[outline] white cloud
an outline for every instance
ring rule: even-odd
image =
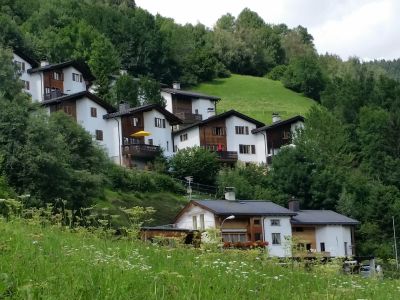
[[[137,5],[149,11],[154,14],[159,13],[164,16],[173,18],[180,24],[201,22],[209,27],[213,26],[219,17],[228,12],[237,16],[243,8],[247,7],[256,12],[268,23],[284,23],[291,27],[299,25],[306,27],[313,36],[318,52],[323,53],[327,52],[338,54],[345,60],[350,56],[358,56],[362,58],[385,58],[390,59],[400,57],[400,38],[398,29],[400,24],[400,19],[395,16],[400,10],[400,1],[394,0],[246,0],[156,0],[136,0]]]

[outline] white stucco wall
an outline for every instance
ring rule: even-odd
[[[168,93],[161,91],[161,96],[165,99],[166,103],[166,105],[165,109],[170,112],[173,113],[172,106],[172,95],[169,93]]]
[[[164,153],[167,157],[173,155],[173,147],[171,131],[171,127],[168,121],[163,114],[154,109],[150,111],[143,113],[144,125],[144,130],[150,132],[151,136],[145,137],[145,143],[148,144],[148,140],[151,139],[153,140],[153,145],[159,146],[163,149]],[[166,128],[155,127],[155,118],[165,119]]]
[[[289,216],[268,216],[263,219],[264,236],[264,240],[269,243],[268,247],[269,253],[272,256],[284,257],[291,256],[291,249],[290,240],[292,235],[292,231],[291,227],[290,218]],[[281,237],[281,245],[272,245],[272,233],[280,233]],[[271,219],[280,219],[280,226],[271,226]]]
[[[174,135],[174,145],[176,145],[179,151],[180,150],[190,147],[199,146],[200,146],[200,134],[199,127],[194,127],[187,130],[185,130]],[[180,135],[184,134],[187,133],[188,137],[189,138],[185,141],[180,142]]]
[[[252,134],[251,131],[256,128],[256,125],[250,122],[235,116],[230,116],[232,117],[227,118],[225,124],[226,124],[227,146],[227,151],[237,151],[238,155],[238,160],[243,162],[247,162],[260,163],[265,159],[264,148],[262,143],[260,143],[260,139],[257,134]],[[255,145],[256,149],[255,154],[241,154],[239,150],[239,144],[248,145]],[[236,134],[235,126],[247,126],[249,129],[249,134]]]
[[[198,111],[197,113],[202,115],[202,120],[204,120],[210,117],[215,115],[215,106],[214,101],[208,100],[210,99],[204,99],[201,98],[197,99],[193,99],[192,102],[192,113],[195,114],[197,109]],[[208,110],[209,108],[213,110]]]
[[[82,82],[74,81],[73,80],[72,75],[73,73],[81,75],[83,74],[73,67],[68,67],[64,69],[63,68],[64,80],[64,89],[63,93],[68,94],[72,94],[84,91],[86,90],[86,86],[84,78],[82,78]]]
[[[200,214],[204,214],[204,217],[205,229],[210,228],[215,228],[215,218],[213,213],[198,206],[192,204],[178,219],[175,223],[176,228],[188,229],[193,230],[193,216],[196,216],[197,220],[198,230],[200,227]]]
[[[316,241],[317,251],[321,252],[320,243],[325,243],[325,251],[330,252],[330,255],[335,257],[338,256],[345,256],[345,252],[344,243],[347,242],[347,255],[350,256],[352,255],[351,240],[351,226],[333,225],[328,225],[324,226],[317,226],[315,231],[316,237]]]
[[[30,89],[28,90],[23,90],[28,93],[29,93],[34,101],[37,101],[42,98],[40,98],[40,93],[37,91],[40,91],[41,83],[39,76],[36,74],[31,75],[26,71],[32,68],[31,64],[30,64],[19,56],[17,54],[13,53],[13,62],[21,62],[25,63],[25,71],[21,72],[20,75],[20,79],[26,81],[28,81],[30,85]]]
[[[119,158],[120,151],[119,146],[118,123],[112,119],[106,120],[102,118],[107,112],[103,107],[86,97],[84,97],[76,101],[77,119],[77,123],[79,124],[87,131],[92,135],[94,140],[105,149],[108,155],[113,161],[118,162]],[[96,133],[95,135],[96,130],[103,130],[103,141],[98,141],[95,139]],[[91,117],[91,107],[97,108],[97,118]]]

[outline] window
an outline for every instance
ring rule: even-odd
[[[260,225],[260,219],[254,219],[254,220],[253,224],[256,225]]]
[[[133,127],[137,127],[141,125],[140,120],[140,118],[136,117],[132,117],[131,119],[131,123]]]
[[[235,126],[235,133],[238,135],[249,135],[249,130],[248,126]]]
[[[25,72],[25,63],[23,62],[16,61],[14,62],[20,72],[23,73]]]
[[[169,141],[167,141],[166,144],[166,150],[169,151]]]
[[[24,89],[26,90],[30,90],[30,82],[28,81],[22,80],[23,86],[24,84]]]
[[[180,134],[180,139],[181,143],[182,141],[186,141],[188,138],[188,134],[186,133],[181,135]]]
[[[198,109],[195,109],[195,114],[199,114],[199,113]]]
[[[73,73],[72,74],[72,80],[78,82],[82,82],[83,80],[83,79],[81,74]]]
[[[278,219],[271,219],[271,223],[270,221],[271,226],[280,226],[280,220]]]
[[[198,217],[194,216],[192,218],[193,225],[193,229],[197,229],[197,218]]]
[[[320,244],[320,250],[321,252],[325,252],[325,244],[326,243],[322,242]]]
[[[246,233],[223,233],[222,236],[224,242],[246,242],[247,240]]]
[[[281,237],[280,233],[272,233],[272,245],[280,245],[281,243]]]
[[[214,108],[207,108],[207,111],[210,112],[214,112]]]
[[[157,118],[155,118],[155,127],[162,128],[166,128],[166,126],[165,119]]]
[[[46,87],[45,90],[45,94],[50,94],[51,93],[51,89],[48,87]]]
[[[291,136],[290,131],[284,131],[283,134],[283,139],[290,139],[290,134]]]
[[[72,116],[72,107],[70,106],[63,106],[63,109],[64,113],[70,116]]]
[[[103,139],[103,131],[101,130],[96,130],[96,140],[102,141]]]
[[[148,139],[148,143],[149,145],[153,145],[153,139]]]
[[[200,229],[203,230],[205,229],[205,223],[204,214],[200,214]]]
[[[255,241],[261,241],[261,233],[255,233],[254,235]]]
[[[174,152],[178,152],[178,148],[177,145],[174,145]]]
[[[213,127],[212,130],[212,135],[217,136],[224,136],[225,134],[225,128],[223,127]]]
[[[53,79],[58,80],[63,80],[62,77],[63,77],[62,74],[63,73],[57,72],[53,72]]]
[[[255,146],[256,145],[244,145],[240,144],[239,147],[239,153],[242,154],[254,154],[256,153]]]
[[[97,118],[97,108],[93,107],[91,107],[91,117]]]
[[[292,229],[296,232],[303,232],[304,230],[304,228],[302,227],[295,227]]]

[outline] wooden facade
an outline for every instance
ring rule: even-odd
[[[192,98],[188,96],[180,95],[172,95],[172,113],[176,115],[180,113],[187,113],[192,114]]]
[[[250,242],[262,241],[264,240],[263,236],[262,219],[263,218],[255,216],[257,217],[237,217],[232,220],[228,220],[223,224],[222,233],[225,230],[234,230],[236,229],[245,230],[247,241]],[[216,217],[215,221],[219,229],[221,223],[224,219],[224,217]]]
[[[317,249],[316,240],[315,227],[313,226],[308,226],[302,225],[304,226],[292,226],[292,235],[294,242],[299,248],[303,248],[305,250],[313,249]]]
[[[131,135],[136,132],[145,130],[144,129],[144,123],[143,112],[140,112],[129,115],[125,115],[121,117],[121,131],[123,145],[136,143],[143,144],[144,144],[144,137],[133,138]],[[136,117],[137,121],[134,120]]]
[[[271,151],[271,152],[267,154],[276,154],[274,153],[270,153],[274,150],[272,149],[277,149],[283,147],[281,146],[287,145],[291,143],[291,124],[289,123],[267,131],[267,146],[269,151]]]
[[[44,99],[47,100],[59,97],[63,95],[64,95],[64,77],[62,69],[60,70],[55,70],[47,71],[43,72],[43,81],[44,95]]]
[[[219,150],[226,151],[227,147],[226,127],[225,123],[225,119],[217,120],[209,122],[205,125],[201,125],[199,129],[200,131],[200,146],[204,147],[211,150]]]
[[[77,100],[72,100],[68,101],[63,101],[60,103],[59,103],[52,105],[49,106],[50,110],[50,113],[53,113],[58,111],[62,111],[69,116],[71,116],[76,122],[77,118],[76,101]]]

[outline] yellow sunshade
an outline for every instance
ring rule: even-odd
[[[132,137],[139,137],[150,136],[151,134],[150,132],[144,131],[139,131],[130,135]]]

